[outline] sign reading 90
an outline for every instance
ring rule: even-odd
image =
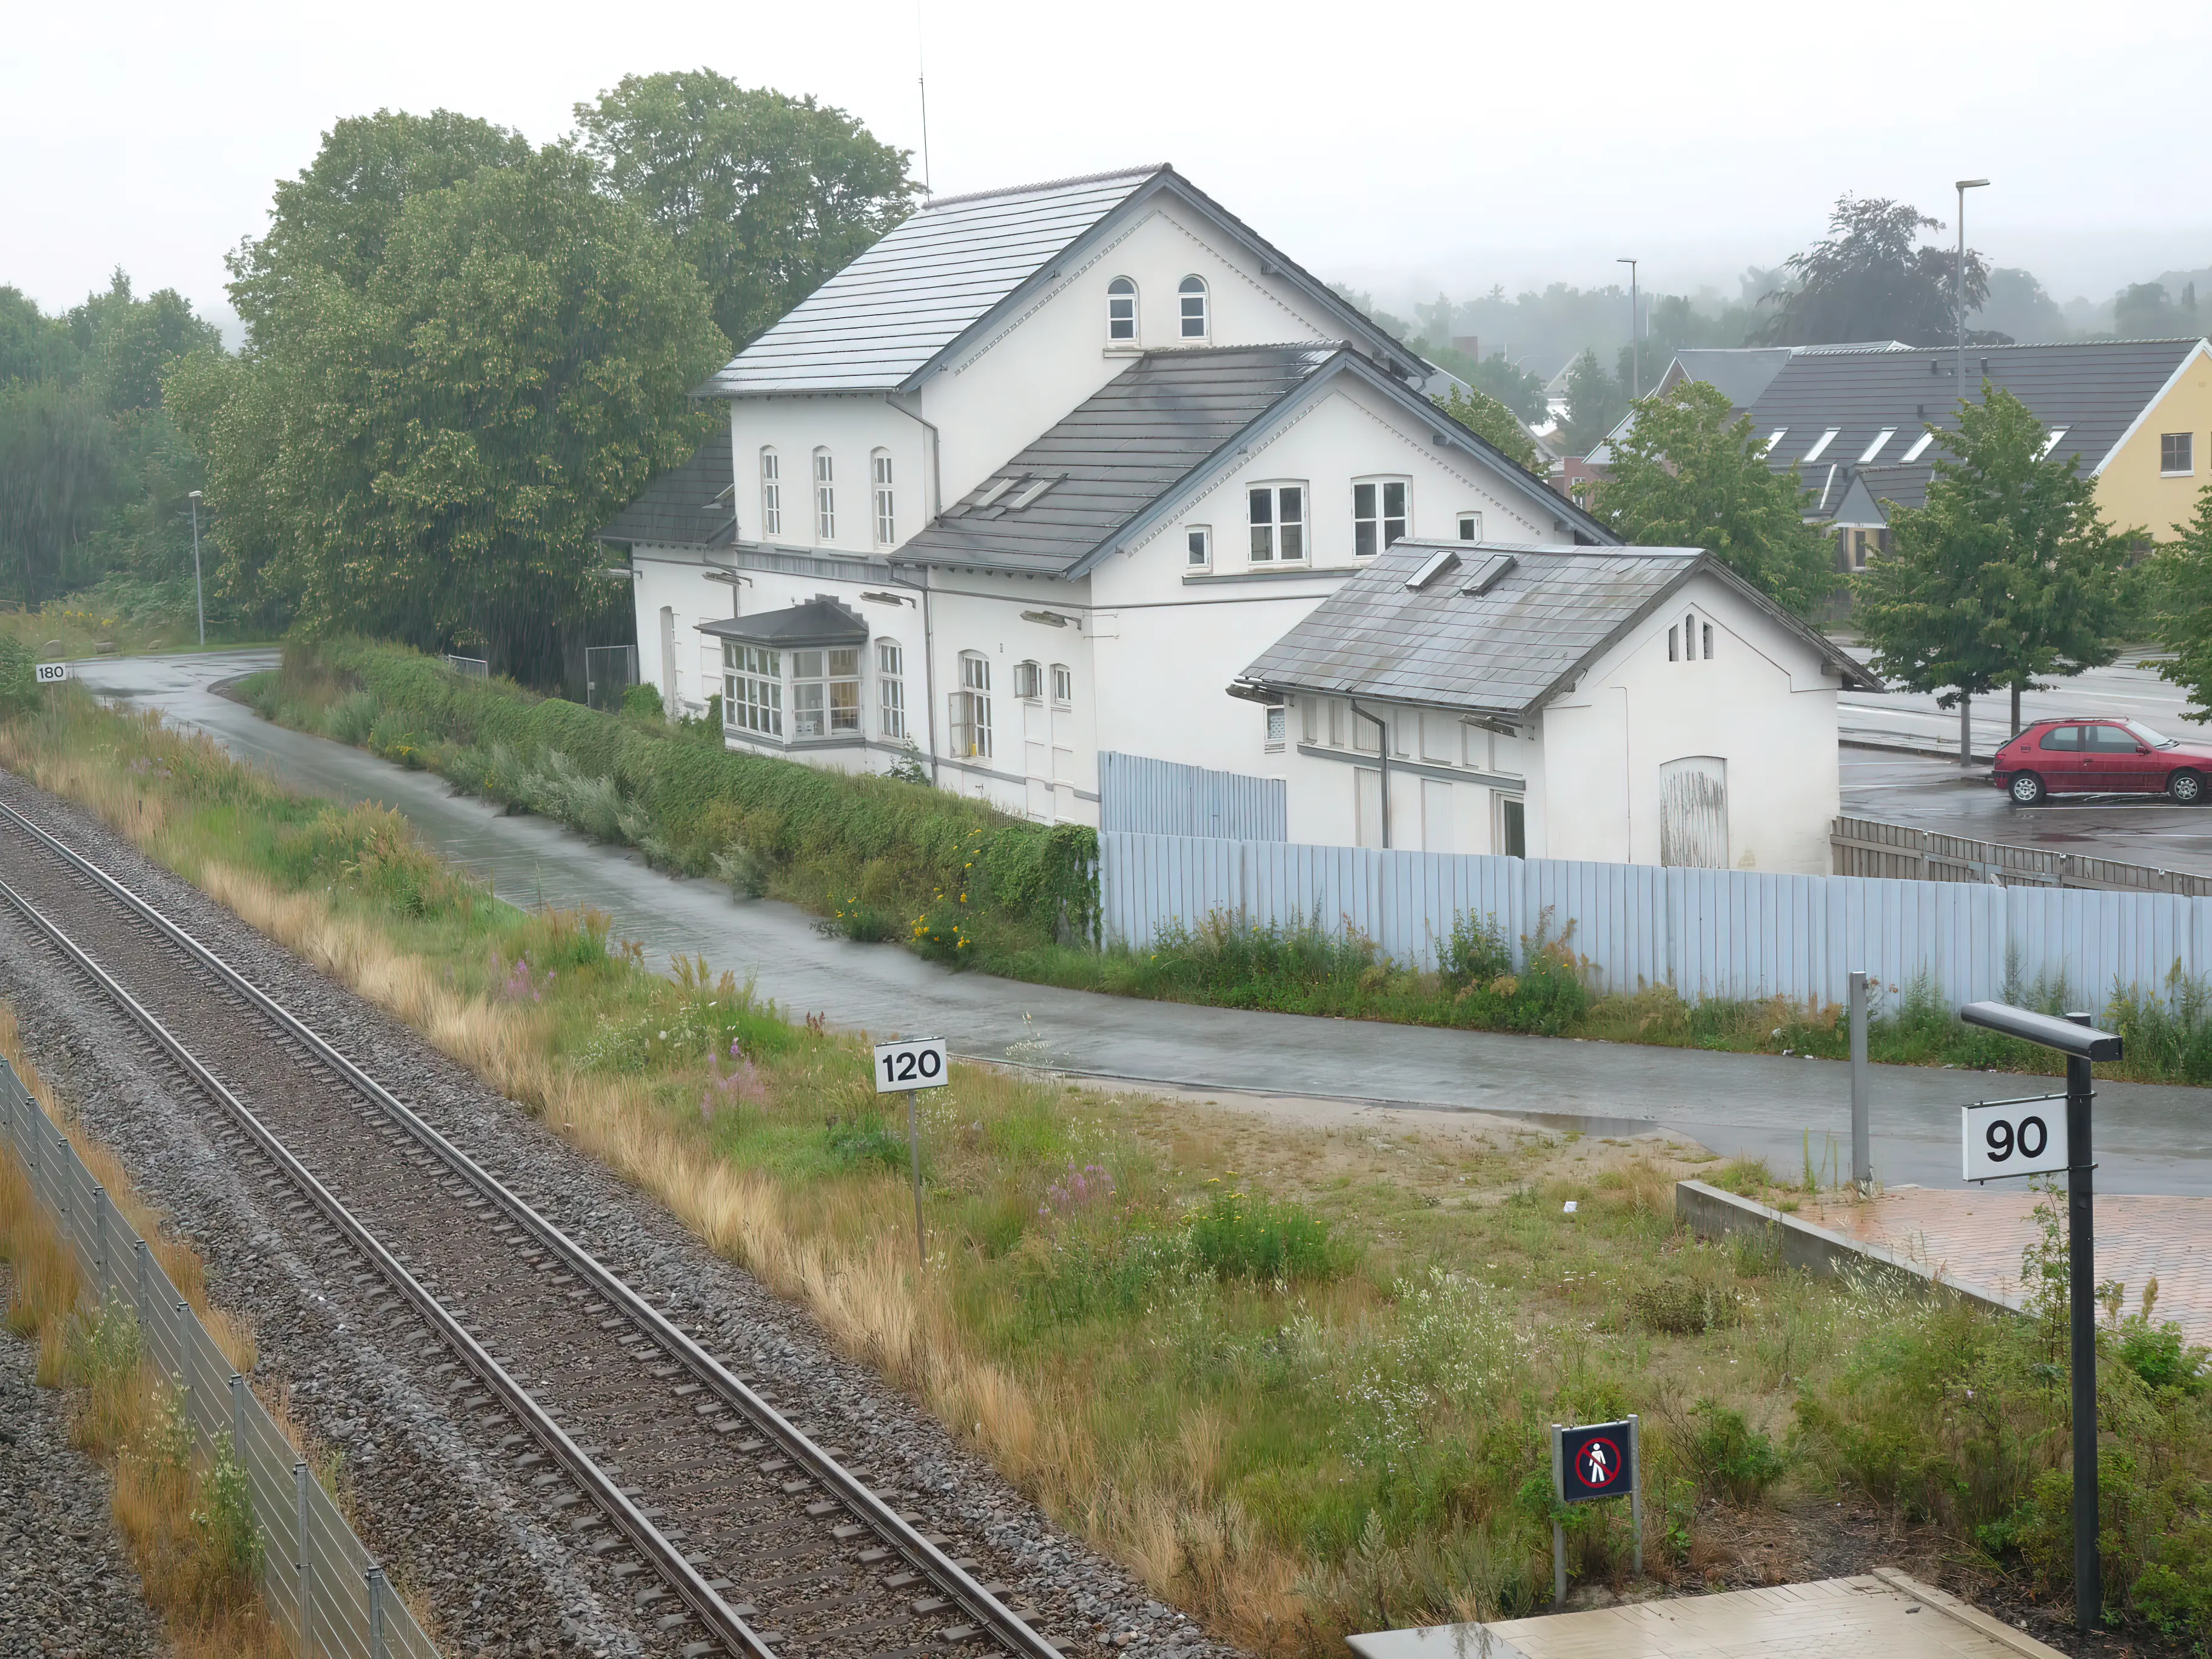
[[[1964,1179],[1979,1181],[2065,1170],[2069,1162],[2064,1096],[2055,1095],[1962,1106],[1962,1163]]]

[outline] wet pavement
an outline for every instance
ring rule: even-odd
[[[945,971],[902,950],[820,937],[806,913],[772,901],[737,902],[719,884],[659,875],[629,850],[596,844],[553,823],[453,795],[441,780],[268,723],[210,690],[216,683],[275,661],[266,652],[82,662],[81,677],[103,696],[161,712],[308,792],[385,803],[406,814],[427,842],[519,904],[593,905],[612,913],[616,937],[641,940],[652,960],[685,951],[756,979],[758,991],[793,1013],[818,1012],[846,1029],[946,1036],[957,1054],[1000,1060],[1017,1042],[1040,1043],[1043,1062],[1079,1073],[1210,1089],[1505,1113],[1607,1134],[1667,1127],[1724,1155],[1763,1156],[1778,1173],[1835,1168],[1848,1147],[1848,1069],[1835,1062],[1455,1031],[1133,1000]],[[2100,1084],[2100,1185],[2107,1191],[2212,1194],[2212,1091]],[[1958,1105],[1991,1096],[1994,1079],[1937,1068],[1875,1067],[1874,1147],[1877,1175],[1889,1184],[1959,1185]]]

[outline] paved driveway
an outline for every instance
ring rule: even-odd
[[[106,659],[79,665],[86,682],[106,697],[162,712],[310,792],[385,802],[406,814],[432,846],[488,878],[500,894],[521,904],[596,905],[614,914],[617,937],[639,939],[656,957],[684,951],[757,978],[758,989],[791,1012],[821,1012],[842,1027],[945,1034],[960,1053],[997,1059],[1024,1037],[1042,1038],[1053,1063],[1083,1073],[1219,1089],[1523,1114],[1611,1133],[1666,1127],[1724,1154],[1754,1153],[1793,1173],[1808,1156],[1833,1169],[1837,1145],[1848,1149],[1847,1068],[1832,1062],[1472,1033],[1131,1000],[945,971],[898,949],[820,938],[805,914],[775,902],[735,902],[720,885],[660,876],[626,850],[597,845],[540,818],[509,816],[360,751],[271,726],[209,688],[273,657],[211,653],[169,659]],[[2212,1194],[2212,1091],[2108,1084],[2100,1091],[2100,1185],[2110,1191]],[[1874,1087],[1876,1171],[1887,1182],[1958,1186],[1958,1104],[2006,1092],[2002,1079],[1927,1068],[1877,1067]]]

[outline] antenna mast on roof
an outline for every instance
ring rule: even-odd
[[[924,167],[924,191],[926,198],[934,194],[932,187],[927,127],[926,76],[926,63],[923,43],[923,21],[921,0],[917,0],[917,61],[921,123],[921,145]]]

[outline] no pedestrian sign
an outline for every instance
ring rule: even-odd
[[[1632,1444],[1631,1423],[1625,1421],[1568,1427],[1561,1429],[1561,1500],[1574,1503],[1632,1495],[1637,1474],[1629,1451]]]

